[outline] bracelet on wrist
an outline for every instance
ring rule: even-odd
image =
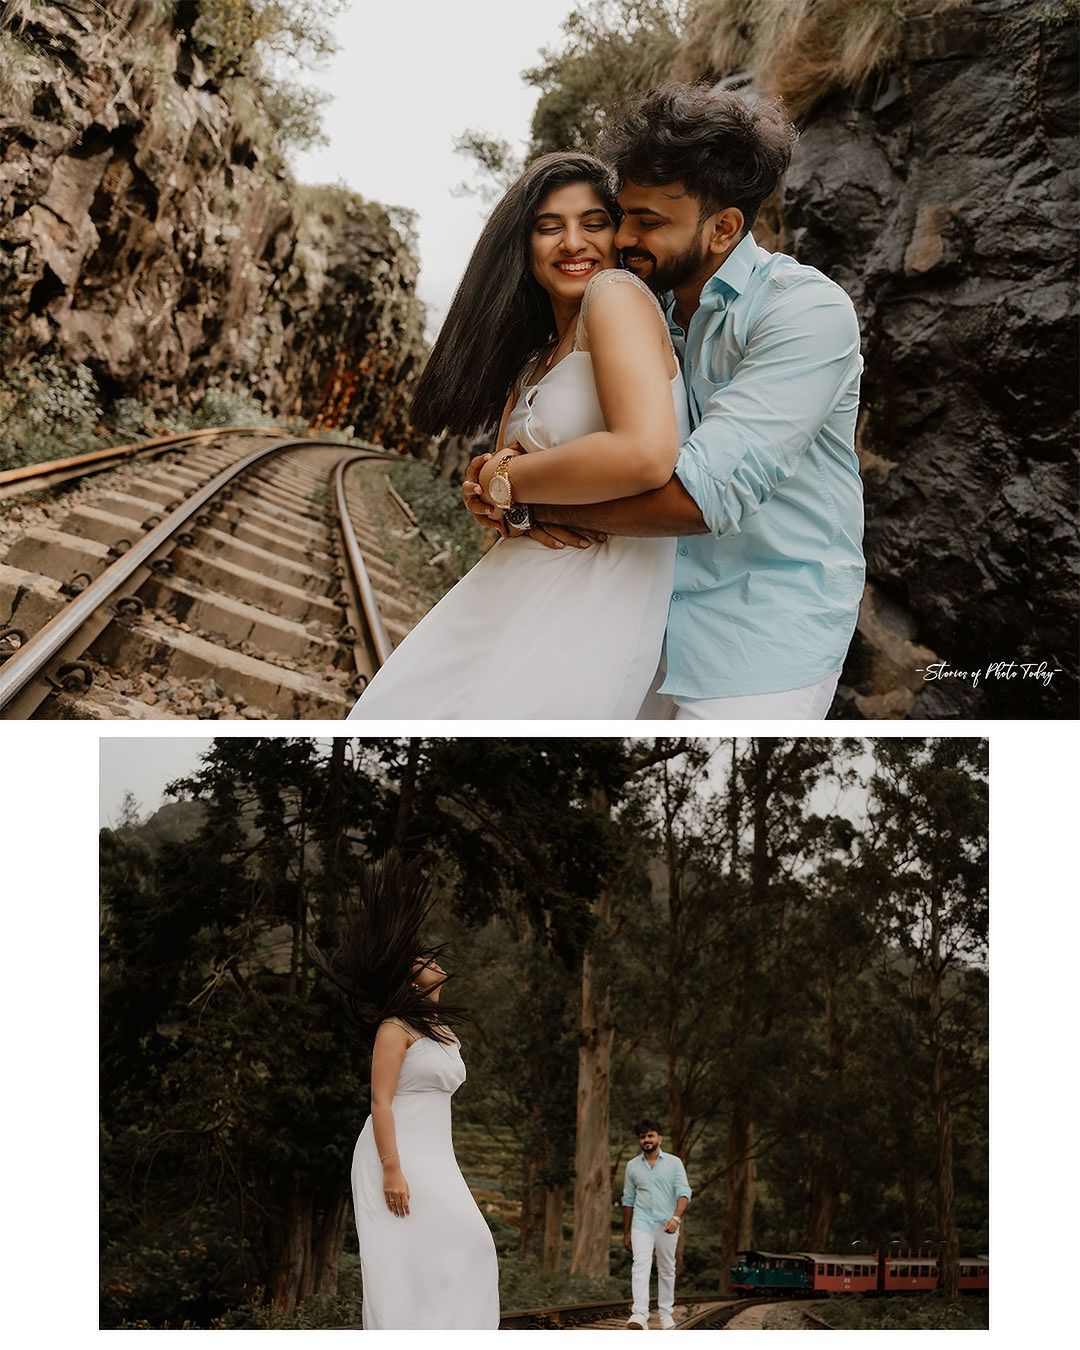
[[[386,1165],[386,1163],[392,1160],[399,1160],[399,1154],[395,1152],[379,1159],[381,1164]]]

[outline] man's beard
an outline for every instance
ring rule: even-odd
[[[648,274],[642,278],[654,293],[659,295],[672,290],[694,277],[702,268],[709,251],[700,232],[682,253],[662,264],[657,261],[654,255],[643,249],[628,250],[622,253],[624,264],[637,258],[652,264]]]

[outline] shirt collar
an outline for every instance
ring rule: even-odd
[[[748,233],[728,256],[717,270],[706,282],[702,289],[699,301],[699,308],[714,309],[725,307],[733,297],[742,294],[757,263],[758,247],[752,233]],[[669,320],[674,321],[675,296],[670,291],[664,298],[664,308]]]
[[[665,1156],[665,1155],[662,1149],[657,1149],[657,1159],[658,1161]],[[648,1161],[645,1157],[644,1152],[639,1152],[639,1157],[644,1161]]]

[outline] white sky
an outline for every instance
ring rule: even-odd
[[[99,825],[113,828],[118,822],[125,793],[130,790],[138,801],[141,815],[150,816],[168,800],[164,795],[165,785],[179,777],[189,775],[198,769],[202,754],[209,748],[212,738],[208,736],[122,736],[101,737],[100,745]],[[810,801],[812,809],[822,813],[835,811],[861,823],[865,812],[865,791],[857,786],[841,792],[826,786],[819,786]],[[723,781],[726,759],[722,750],[710,770],[710,776],[717,785]],[[872,770],[872,758],[867,747],[859,756],[859,771],[865,779]],[[328,739],[315,737],[325,744]]]
[[[538,92],[522,82],[521,72],[537,63],[540,47],[561,45],[561,22],[575,7],[573,0],[404,0],[395,3],[354,0],[333,25],[340,51],[324,68],[302,72],[301,79],[334,95],[322,121],[330,145],[291,158],[297,178],[305,184],[341,182],[368,199],[418,210],[421,264],[419,295],[429,305],[429,333],[437,332],[489,208],[476,197],[453,198],[452,191],[464,180],[476,181],[470,161],[453,150],[453,139],[469,128],[506,139],[518,150],[526,143]]]

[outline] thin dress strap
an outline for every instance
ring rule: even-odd
[[[593,300],[600,290],[615,285],[632,285],[644,293],[649,299],[662,326],[666,341],[675,355],[665,315],[655,295],[645,283],[633,273],[624,269],[612,268],[601,271],[591,279],[585,289],[575,331],[573,350],[588,351],[588,315]]]

